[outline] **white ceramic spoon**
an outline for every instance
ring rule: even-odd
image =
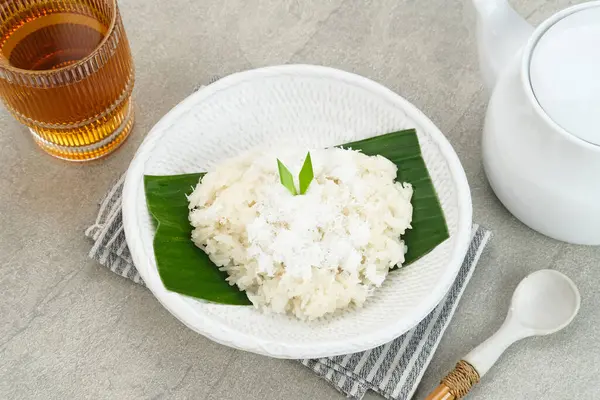
[[[557,332],[567,326],[574,318],[580,308],[580,295],[576,286],[568,277],[557,271],[545,269],[537,271],[529,275],[520,282],[513,295],[510,307],[505,320],[500,329],[488,339],[469,353],[429,396],[425,400],[450,400],[460,398],[467,394],[470,389],[492,366],[509,346],[517,341],[527,337],[546,335]]]

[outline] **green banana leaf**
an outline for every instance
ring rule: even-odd
[[[188,203],[186,195],[191,193],[204,173],[167,176],[144,176],[145,191],[148,207],[156,225],[156,231],[153,244],[158,271],[162,281],[167,289],[178,293],[222,304],[243,305],[251,305],[245,293],[230,285],[226,280],[228,274],[218,270],[217,266],[212,263],[207,255],[191,241],[192,228],[188,219]]]
[[[149,210],[156,224],[154,248],[159,274],[163,283],[167,289],[181,294],[223,304],[242,305],[251,304],[246,295],[235,286],[230,286],[226,280],[227,274],[218,270],[203,251],[194,245],[191,239],[192,228],[188,219],[188,204],[187,197],[205,173],[195,173],[170,176],[144,176],[146,200]],[[413,210],[412,227],[403,237],[408,249],[403,267],[424,256],[449,237],[449,233],[441,206],[422,156],[415,129],[408,129],[339,146],[359,150],[368,155],[381,155],[398,166],[397,181],[411,183],[414,189],[412,200]]]

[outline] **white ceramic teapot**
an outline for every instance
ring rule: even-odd
[[[506,0],[473,0],[477,13],[477,32],[481,71],[486,85],[491,93],[482,140],[484,167],[489,181],[497,196],[510,212],[533,229],[559,240],[580,244],[600,245],[600,1],[587,2],[559,12],[534,29],[511,8]]]

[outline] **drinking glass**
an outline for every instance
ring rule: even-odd
[[[49,154],[66,160],[83,161],[99,158],[114,151],[129,136],[134,120],[131,96],[134,83],[134,68],[129,45],[117,5],[116,0],[0,0],[0,97],[13,116],[28,127],[38,145]]]

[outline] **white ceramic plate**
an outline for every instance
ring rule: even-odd
[[[127,173],[123,196],[123,215],[126,237],[135,264],[150,290],[169,311],[191,329],[225,345],[278,358],[312,358],[352,353],[375,347],[396,338],[417,324],[438,304],[450,287],[459,269],[470,240],[472,208],[469,189],[463,169],[455,153],[443,135],[426,116],[406,100],[381,85],[362,77],[330,68],[301,65],[290,65],[258,69],[231,75],[193,94],[170,111],[151,131],[139,149]],[[146,205],[143,184],[143,174],[165,175],[205,171],[224,159],[262,143],[282,142],[323,147],[345,143],[414,126],[417,130],[424,157],[445,213],[451,237],[429,254],[403,270],[391,273],[383,285],[362,309],[352,309],[315,322],[302,322],[288,316],[263,314],[252,307],[229,306],[209,303],[166,291],[158,274],[152,246],[154,231]]]

